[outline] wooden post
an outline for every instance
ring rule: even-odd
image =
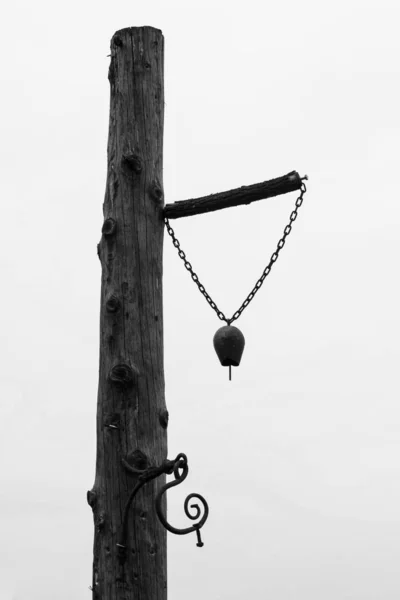
[[[164,474],[143,487],[130,508],[126,545],[122,555],[117,546],[121,529],[124,507],[137,478],[122,465],[124,460],[137,470],[159,465],[167,458],[167,414],[164,393],[162,287],[163,211],[164,204],[162,183],[164,90],[163,85],[163,37],[161,31],[150,27],[120,29],[112,38],[109,77],[111,87],[107,182],[103,208],[104,220],[98,252],[102,267],[100,326],[100,361],[97,418],[97,453],[95,485],[88,493],[88,501],[93,510],[94,522],[93,598],[97,600],[166,600],[166,531],[157,518],[154,505],[156,492],[165,481]]]

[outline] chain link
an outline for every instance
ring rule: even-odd
[[[291,233],[293,224],[297,217],[299,208],[302,206],[303,198],[307,188],[303,180],[300,190],[300,195],[296,200],[294,210],[290,213],[289,222],[284,228],[283,235],[278,242],[276,249],[272,254],[269,262],[253,288],[237,311],[236,311],[229,320],[212,299],[199,279],[190,262],[187,260],[185,252],[181,249],[180,244],[175,235],[174,231],[170,225],[168,218],[165,217],[164,220],[168,233],[172,237],[173,245],[177,248],[179,257],[183,260],[185,267],[190,273],[192,279],[213,310],[215,311],[219,319],[226,322],[229,325],[239,317],[252,300],[262,285],[264,281],[269,274],[281,251],[285,244],[287,236]],[[303,179],[307,179],[306,175]]]

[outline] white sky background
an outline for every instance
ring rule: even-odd
[[[210,517],[203,530],[204,549],[196,548],[194,536],[169,536],[169,599],[174,600],[239,600],[246,598],[282,600],[398,600],[400,592],[400,423],[398,357],[400,330],[398,277],[400,78],[399,2],[314,1],[258,2],[70,2],[62,4],[51,2],[8,3],[1,21],[2,69],[1,153],[2,175],[2,224],[0,262],[3,286],[1,376],[0,600],[86,600],[90,597],[93,524],[85,493],[94,482],[100,276],[96,247],[101,235],[109,104],[109,40],[118,28],[149,25],[162,29],[165,37],[165,103],[164,187],[167,203],[254,183],[296,170],[310,178],[303,208],[280,257],[258,295],[237,323],[246,337],[246,352],[230,383],[213,350],[212,337],[221,324],[191,280],[166,236],[164,273],[166,393],[170,415],[169,457],[185,451],[191,471],[183,489],[169,494],[170,522],[183,523],[181,502],[188,492],[201,492],[210,504]],[[287,223],[296,193],[238,208],[173,222],[178,238],[205,286],[224,312],[233,314],[259,277]]]

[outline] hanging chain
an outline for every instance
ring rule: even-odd
[[[289,222],[284,229],[282,238],[278,242],[276,250],[272,254],[269,262],[253,288],[237,311],[236,311],[229,320],[212,299],[194,271],[190,262],[187,260],[185,252],[180,248],[180,244],[175,235],[174,231],[170,225],[168,218],[164,218],[167,230],[173,241],[173,245],[177,248],[179,257],[183,260],[186,269],[190,272],[192,280],[196,283],[200,291],[216,314],[220,320],[224,321],[229,325],[239,317],[261,287],[264,281],[269,274],[273,265],[278,258],[280,252],[285,244],[286,240],[292,229],[292,225],[297,217],[299,208],[302,206],[304,195],[306,191],[306,186],[303,180],[309,178],[305,176],[302,180],[300,191],[300,195],[296,200],[294,209],[290,215]]]

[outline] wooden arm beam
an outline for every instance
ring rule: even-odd
[[[248,186],[243,186],[239,188],[203,197],[175,202],[171,204],[166,204],[164,210],[164,217],[171,219],[175,219],[199,214],[250,203],[259,200],[295,191],[300,189],[303,181],[295,170],[286,175],[270,180]]]

